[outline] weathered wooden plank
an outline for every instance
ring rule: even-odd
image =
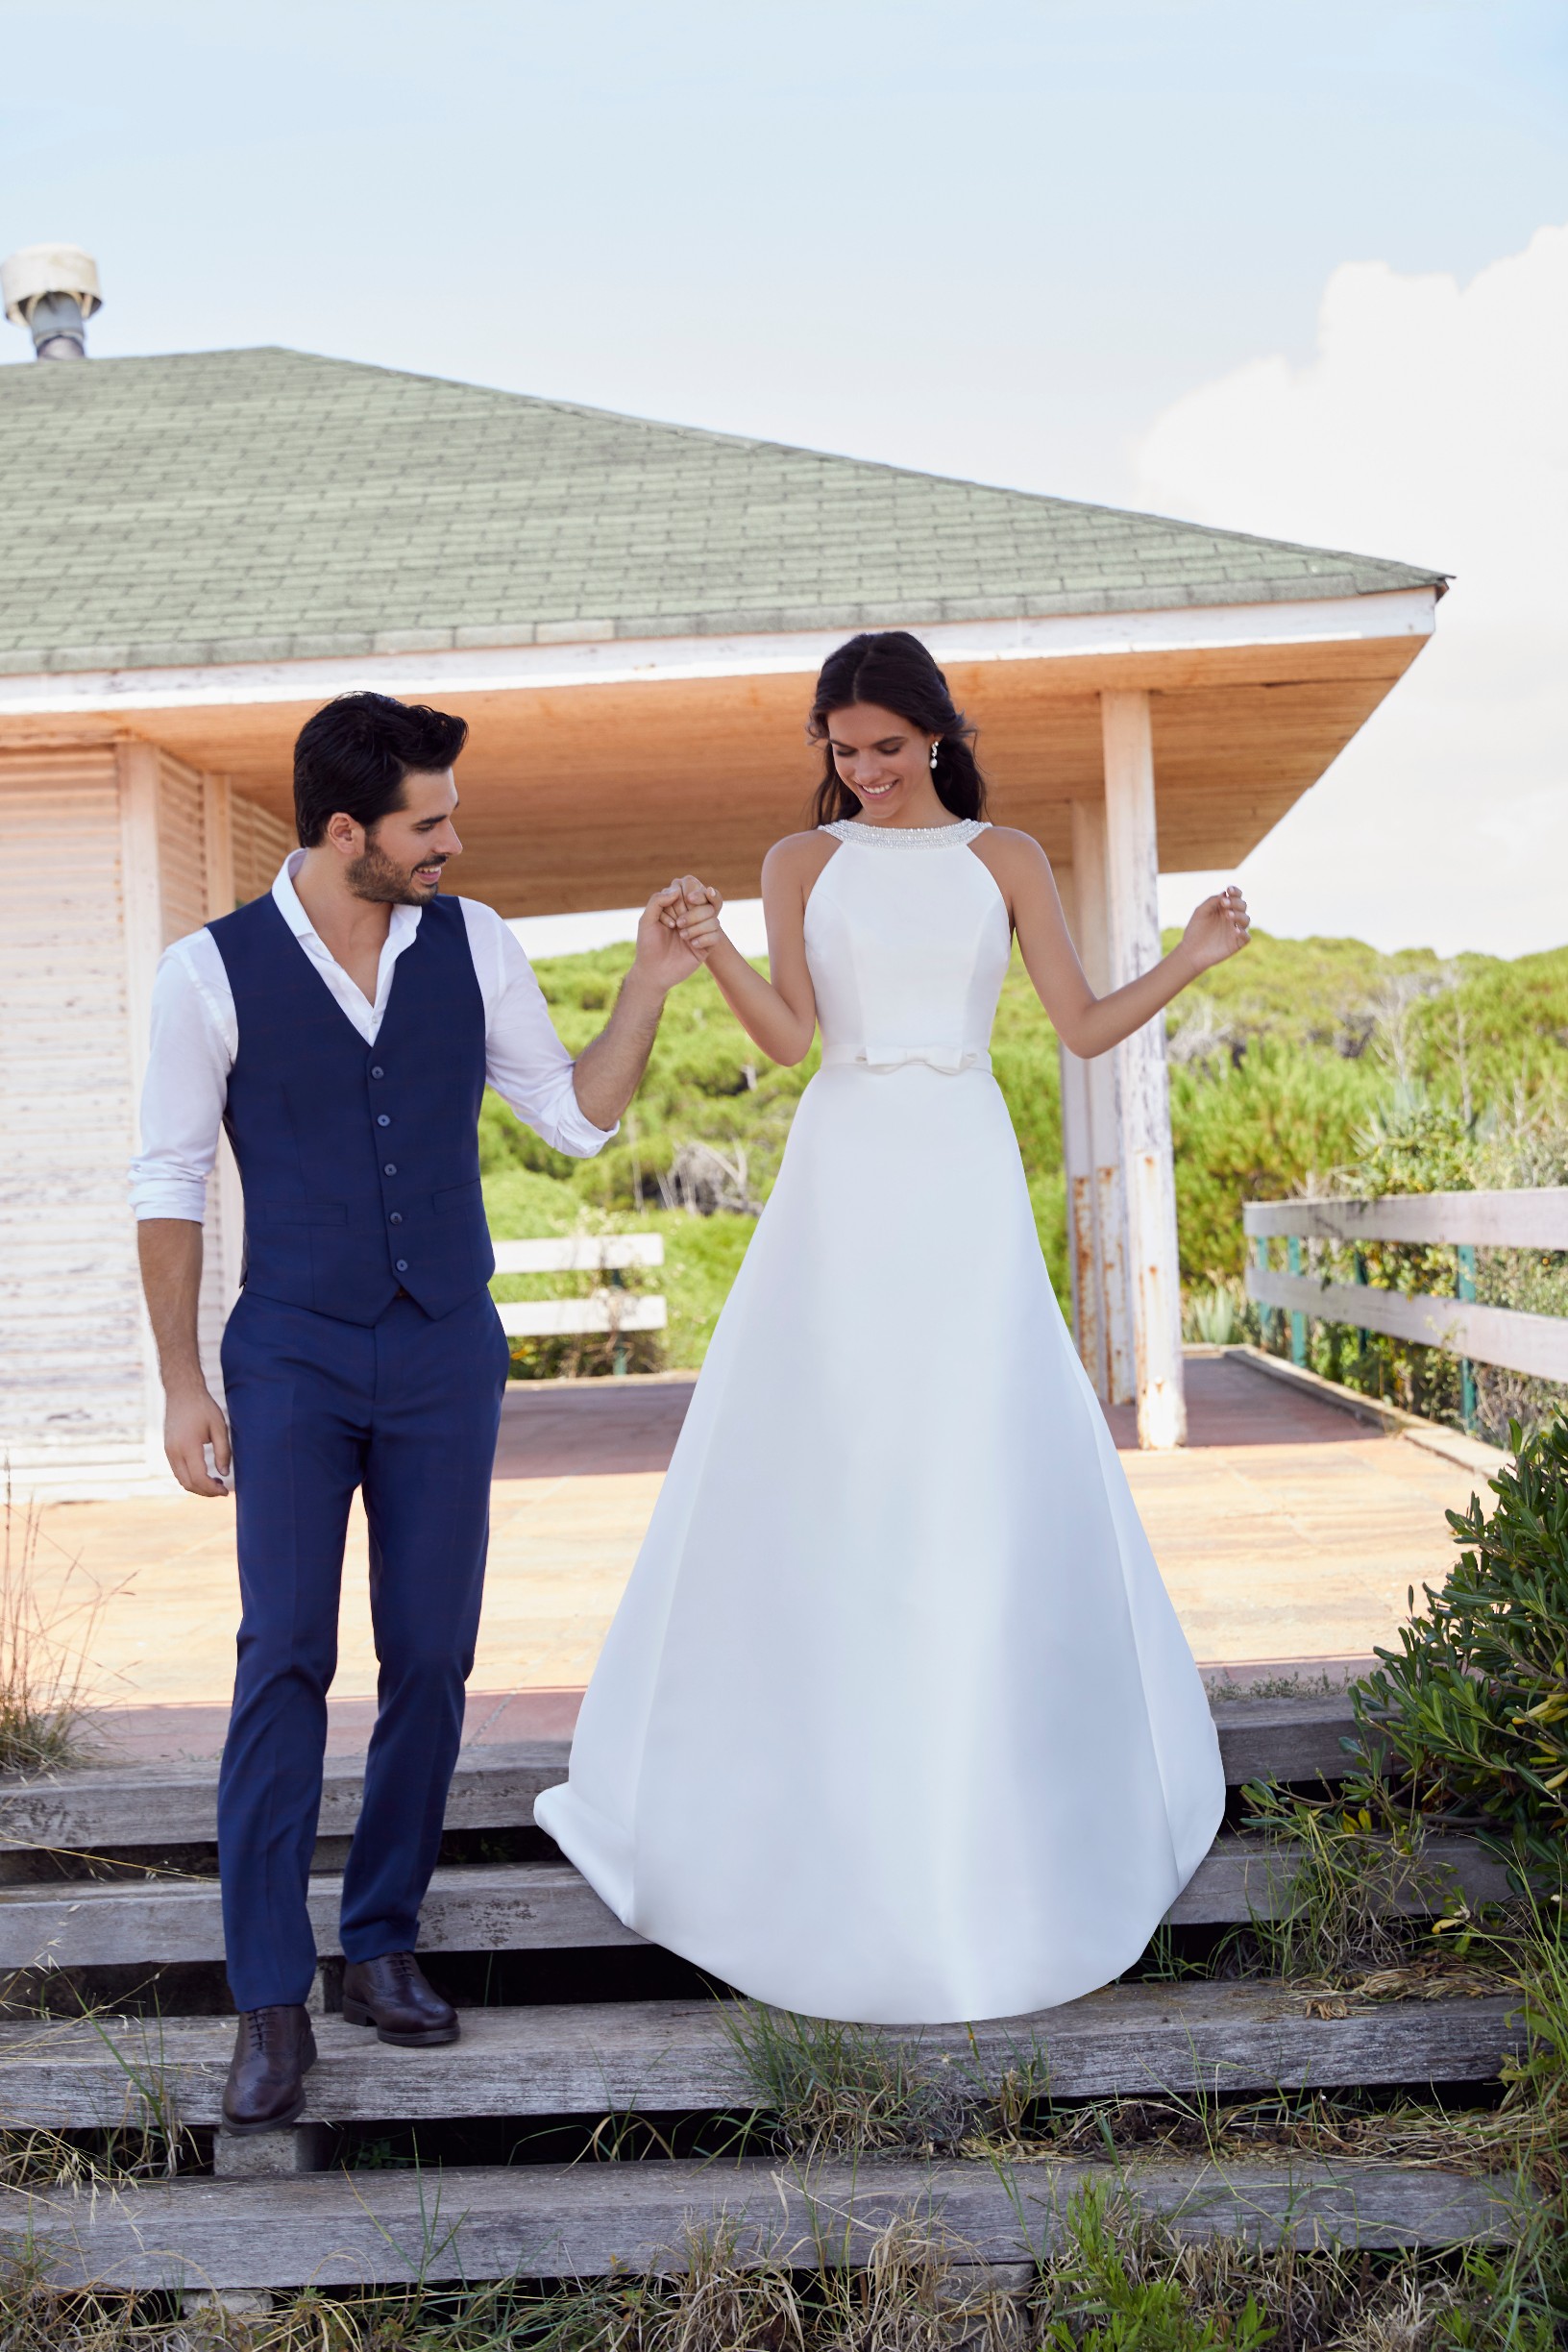
[[[1568,1318],[1534,1314],[1426,1294],[1409,1295],[1369,1285],[1340,1285],[1253,1267],[1246,1270],[1248,1295],[1261,1305],[1299,1312],[1326,1321],[1373,1330],[1411,1343],[1427,1345],[1552,1382],[1568,1383]]]
[[[1307,1997],[1276,1984],[1194,1982],[1116,1986],[1059,2008],[970,2027],[865,2029],[870,2039],[899,2046],[912,2068],[938,2070],[982,2096],[1011,2071],[1026,2068],[1057,2098],[1347,2087],[1378,2083],[1491,2081],[1523,2041],[1511,1997],[1365,2004],[1341,2018],[1311,2014]],[[706,2112],[756,2106],[755,2081],[736,2042],[747,2012],[707,2000],[465,2010],[460,2043],[426,2052],[391,2048],[335,2016],[315,2021],[319,2059],[308,2079],[306,2118],[351,2122],[488,2116]],[[157,2111],[193,2126],[216,2124],[233,2033],[231,2020],[107,2018],[96,2021],[33,2021],[0,2029],[0,2127],[112,2127]]]
[[[605,1291],[579,1300],[540,1300],[500,1303],[497,1311],[502,1331],[509,1336],[547,1336],[585,1333],[644,1332],[667,1328],[668,1303],[662,1295]]]
[[[107,1765],[75,1769],[48,1776],[0,1781],[0,1850],[44,1848],[71,1852],[203,1844],[216,1841],[216,1760],[193,1764]],[[1336,1693],[1302,1699],[1216,1701],[1213,1710],[1228,1784],[1264,1777],[1291,1780],[1342,1776],[1347,1763],[1339,1741],[1354,1726],[1348,1698]],[[571,1742],[558,1738],[478,1748],[465,1752],[452,1782],[445,1818],[448,1829],[530,1826],[535,1796],[566,1778]],[[363,1758],[329,1758],[325,1771],[319,1834],[324,1838],[351,1835],[362,1799]]]
[[[36,1969],[213,1960],[223,1957],[221,1909],[217,1880],[164,1879],[126,1884],[76,1881],[0,1887],[0,1968]],[[645,1940],[620,1923],[571,1865],[554,1861],[437,1871],[421,1914],[420,1946],[425,1950],[565,1949],[639,1945]],[[1287,1906],[1297,1862],[1291,1848],[1237,1838],[1219,1840],[1167,1915],[1177,1923],[1222,1923],[1280,1916]],[[1433,1840],[1419,1877],[1406,1864],[1392,1868],[1388,1909],[1413,1916],[1446,1908],[1460,1895],[1472,1903],[1502,1899],[1508,1891],[1507,1871],[1470,1840]],[[321,1875],[310,1881],[310,1914],[319,1950],[336,1953],[340,1878]]]
[[[1307,1697],[1267,1700],[1217,1700],[1213,1707],[1227,1786],[1237,1787],[1251,1780],[1271,1779],[1286,1783],[1342,1779],[1354,1764],[1341,1743],[1355,1732],[1355,1715],[1348,1693],[1337,1691]]]
[[[496,1274],[543,1274],[663,1266],[665,1246],[661,1235],[639,1236],[579,1236],[557,1238],[493,1241]]]
[[[1568,1187],[1361,1198],[1340,1197],[1244,1205],[1244,1230],[1249,1237],[1276,1237],[1556,1250],[1568,1250]]]
[[[1066,2208],[1087,2184],[1099,2183],[1188,2239],[1235,2235],[1264,2244],[1327,2244],[1374,2249],[1507,2241],[1517,2228],[1506,2183],[1467,2175],[1301,2161],[1277,2167],[1187,2163],[1122,2168],[1077,2163],[1003,2169],[987,2164],[825,2166],[810,2171],[769,2164],[649,2163],[319,2175],[235,2183],[206,2179],[139,2185],[112,2193],[0,2195],[0,2247],[17,2247],[54,2287],[257,2289],[524,2276],[555,2278],[681,2271],[689,2234],[723,2222],[739,2261],[781,2260],[797,2268],[864,2264],[879,2232],[905,2216],[920,2219],[963,2260],[995,2265],[1039,2259],[1063,2245]]]
[[[50,1776],[0,1782],[0,1848],[41,1847],[76,1851],[208,1843],[216,1841],[216,1760],[187,1765],[109,1765],[77,1769]],[[541,1739],[466,1751],[453,1776],[445,1814],[448,1829],[529,1825],[536,1794],[566,1778],[570,1742]],[[363,1757],[328,1758],[318,1830],[323,1837],[351,1835],[362,1800]]]
[[[1239,1837],[1220,1837],[1167,1916],[1173,1923],[1237,1923],[1283,1917],[1289,1907],[1300,1857],[1292,1847]],[[1472,1904],[1504,1900],[1511,1891],[1507,1868],[1472,1840],[1433,1838],[1425,1847],[1420,1867],[1390,1858],[1388,1887],[1383,1908],[1394,1914],[1416,1917],[1446,1910],[1460,1897]]]
[[[49,1968],[215,1960],[224,1956],[221,1911],[217,1880],[162,1880],[129,1884],[77,1883],[0,1888],[0,1967]],[[645,1940],[622,1925],[572,1866],[560,1861],[441,1871],[433,1878],[421,1917],[420,1948],[432,1951],[573,1948],[639,1945]],[[318,1950],[336,1954],[341,1879],[334,1875],[310,1879],[309,1910]]]

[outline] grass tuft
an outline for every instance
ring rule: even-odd
[[[91,1669],[89,1655],[107,1596],[81,1569],[79,1560],[61,1554],[65,1568],[45,1580],[40,1575],[41,1515],[37,1506],[15,1501],[8,1467],[0,1554],[0,1771],[36,1772],[80,1762],[84,1749]]]

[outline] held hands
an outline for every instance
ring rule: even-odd
[[[1250,943],[1250,924],[1244,896],[1237,886],[1232,885],[1202,902],[1194,912],[1184,931],[1183,949],[1197,971],[1205,970],[1234,955]]]
[[[696,876],[688,874],[678,878],[661,897],[668,902],[660,919],[676,933],[692,956],[703,964],[723,938],[720,920],[723,900],[721,892],[700,882]]]
[[[692,976],[702,960],[683,936],[675,910],[684,895],[681,882],[676,882],[650,897],[638,923],[634,968],[665,993]]]

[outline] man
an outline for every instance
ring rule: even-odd
[[[223,2114],[238,2133],[282,2128],[299,2114],[315,2047],[305,2005],[316,1961],[306,1899],[317,1821],[346,1522],[356,1486],[367,1516],[380,1704],[343,1890],[344,2015],[400,2045],[452,2042],[459,2023],[414,1961],[418,1914],[437,1851],[479,1617],[490,1479],[509,1354],[486,1287],[493,1264],[479,1181],[477,1124],[487,1080],[551,1147],[588,1158],[609,1139],[643,1075],[667,992],[698,965],[661,912],[679,893],[660,893],[642,917],[634,961],[604,1031],[573,1062],[556,1037],[527,958],[503,921],[485,906],[439,893],[443,869],[458,852],[453,767],[467,736],[463,720],[367,692],[339,697],[306,723],[295,749],[298,839],[271,892],[168,949],[156,981],[140,1155],[132,1172],[142,1272],[166,1396],[165,1448],[176,1476],[194,1494],[224,1493],[231,1433],[205,1382],[196,1341],[205,1188],[223,1124],[237,1159],[246,1199],[246,1276],[221,1351],[233,1442],[242,1612],[234,1700],[219,1781],[219,1847],[229,1978],[240,2018]]]

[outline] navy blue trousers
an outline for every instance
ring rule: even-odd
[[[367,1760],[364,1798],[343,1881],[342,1950],[355,1961],[414,1948],[420,1907],[436,1857],[478,1630],[488,1533],[489,1487],[509,1353],[489,1295],[484,1290],[439,1321],[400,1297],[371,1329],[242,1292],[223,1337],[222,1361],[233,1444],[242,1610],[234,1700],[219,1781],[218,1830],[228,1975],[239,2010],[306,2000],[316,1960],[306,1898],[320,1801],[329,1689],[335,1670],[342,1560],[351,1498],[361,1487],[370,1536],[370,1597],[379,1667],[379,1712]]]

